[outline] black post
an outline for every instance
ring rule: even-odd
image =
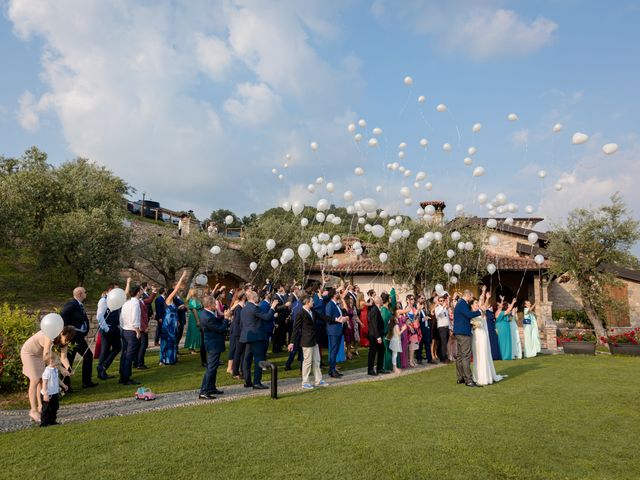
[[[273,363],[266,361],[261,361],[259,364],[260,368],[264,371],[271,368],[271,399],[277,399],[277,377],[278,379],[277,370],[277,366]]]

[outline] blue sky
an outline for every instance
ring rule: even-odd
[[[485,192],[491,200],[499,191],[520,208],[515,215],[526,216],[524,206],[534,206],[534,214],[558,221],[573,207],[602,204],[614,191],[621,191],[632,209],[640,205],[635,179],[640,177],[640,99],[637,88],[640,71],[640,1],[440,1],[254,2],[246,1],[130,2],[14,0],[0,2],[0,154],[17,155],[33,144],[48,152],[54,164],[82,155],[110,168],[137,189],[172,209],[194,209],[201,218],[217,207],[243,214],[297,199],[313,205],[322,196],[343,205],[342,192],[352,190],[355,198],[372,197],[385,209],[414,214],[419,200],[443,199],[451,216],[459,203],[469,213],[488,214],[475,197]],[[337,186],[332,194],[320,187],[312,195],[305,187],[320,175]],[[346,125],[366,118],[367,129],[357,129],[365,138],[358,146]],[[366,147],[374,126],[383,129],[378,148]],[[591,137],[585,145],[571,145],[573,132],[585,132]],[[396,161],[412,172],[407,178],[385,166]],[[620,145],[616,155],[603,155],[601,146],[612,141]],[[462,162],[470,145],[478,148],[470,168]],[[400,187],[410,186],[412,206],[404,206]],[[414,176],[423,170],[429,177],[414,189]],[[400,141],[408,143],[404,160],[397,159]],[[474,179],[470,172],[480,164],[486,175]],[[430,140],[426,151],[417,144],[421,137]],[[414,78],[411,88],[402,83],[406,74]],[[564,125],[560,134],[550,130],[558,121]],[[480,133],[471,133],[472,124],[482,122]],[[270,172],[275,167],[285,176],[281,181]],[[549,172],[543,182],[536,174],[541,168]],[[355,167],[364,167],[365,176],[354,176]],[[435,106],[446,103],[448,112],[438,113]],[[515,123],[506,119],[511,111],[520,117]],[[316,153],[308,147],[313,140],[320,145]],[[449,154],[441,148],[446,141],[453,146]],[[431,192],[423,188],[426,180],[433,184]]]

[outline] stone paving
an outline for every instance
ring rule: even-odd
[[[261,390],[245,389],[243,384],[221,387],[225,393],[217,396],[216,400],[201,400],[197,398],[199,390],[192,390],[161,394],[153,401],[141,401],[133,398],[134,388],[130,398],[100,401],[80,404],[62,405],[58,413],[58,421],[63,424],[89,421],[104,418],[115,417],[188,406],[211,404],[239,400],[244,398],[261,396],[270,397],[270,390]],[[334,388],[340,386],[371,381],[381,381],[421,372],[444,366],[444,364],[424,364],[411,369],[404,370],[397,374],[368,376],[366,368],[343,371],[344,375],[341,379],[323,378],[330,384],[327,388]],[[7,432],[25,429],[36,426],[28,416],[28,410],[1,410],[0,415],[0,432]],[[302,392],[300,378],[290,378],[278,381],[278,395],[296,392]],[[270,373],[265,372],[263,376],[265,384],[269,384]]]

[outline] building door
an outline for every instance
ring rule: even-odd
[[[622,285],[608,286],[607,289],[610,297],[612,301],[619,305],[620,308],[608,308],[605,314],[607,326],[612,327],[621,327],[630,326],[628,295],[627,284]]]

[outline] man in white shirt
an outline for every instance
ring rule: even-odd
[[[450,317],[449,298],[447,293],[445,291],[444,295],[437,297],[435,310],[436,324],[438,335],[438,356],[441,362],[449,363],[447,349],[450,332]]]
[[[138,349],[141,332],[140,328],[141,324],[141,312],[140,299],[142,292],[140,285],[132,288],[131,293],[131,297],[123,306],[120,315],[120,326],[122,333],[122,350],[120,366],[120,378],[119,383],[126,385],[136,385],[140,383],[131,378],[132,366],[133,361],[137,353]]]

